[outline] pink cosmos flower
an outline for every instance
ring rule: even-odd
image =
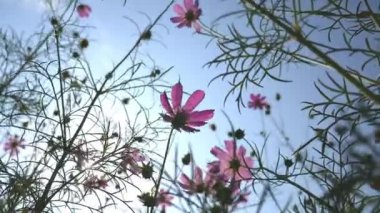
[[[195,169],[194,173],[194,177],[193,177],[190,179],[186,174],[182,174],[180,178],[180,182],[178,184],[184,189],[186,193],[190,194],[197,193],[201,193],[205,191],[205,187],[206,187],[203,180],[203,174],[201,168],[197,166]]]
[[[199,7],[198,0],[192,1],[194,0],[184,0],[184,7],[178,4],[174,4],[174,10],[177,14],[177,16],[170,19],[173,23],[178,23],[177,28],[181,28],[184,26],[191,27],[192,25],[198,34],[201,30],[201,27],[198,21],[202,11]]]
[[[99,188],[101,188],[105,189],[108,185],[108,180],[107,180],[102,177],[102,178],[97,180],[97,184]]]
[[[268,107],[270,105],[266,102],[265,98],[267,97],[263,96],[259,95],[261,94],[255,95],[256,94],[251,94],[250,97],[251,100],[248,103],[248,107],[251,108],[255,109],[259,108],[260,110],[264,108],[264,107]]]
[[[199,130],[193,127],[199,127],[205,125],[207,120],[211,119],[214,114],[214,110],[193,111],[196,106],[204,99],[205,93],[201,90],[197,90],[189,97],[184,106],[181,106],[182,97],[183,93],[183,89],[181,83],[177,83],[172,87],[171,94],[171,104],[170,106],[166,92],[162,93],[160,97],[161,103],[167,114],[161,114],[165,122],[171,122],[173,128],[179,130],[181,129],[187,132],[195,132]]]
[[[161,188],[157,198],[158,205],[162,207],[163,211],[165,212],[166,207],[168,207],[172,205],[172,201],[174,198],[173,196],[169,194],[169,191],[166,191],[162,189]]]
[[[20,148],[25,149],[25,145],[22,143],[24,143],[24,139],[18,139],[20,138],[16,135],[14,136],[10,136],[4,144],[4,151],[9,152],[11,156],[18,155],[19,151],[20,153]]]
[[[96,176],[92,176],[86,180],[83,184],[84,188],[87,190],[103,188],[104,190],[108,185],[108,180],[104,179],[104,177],[100,178],[99,178]]]
[[[246,180],[251,179],[252,175],[249,169],[253,167],[253,161],[251,157],[245,155],[247,150],[241,145],[238,149],[236,146],[236,142],[232,140],[226,140],[225,143],[226,150],[222,150],[222,149],[218,147],[213,147],[210,152],[220,160],[220,172],[235,181]]]
[[[240,182],[233,182],[235,183],[231,183],[232,193],[232,197],[234,197],[235,198],[234,203],[235,206],[241,203],[245,203],[248,202],[248,197],[250,194],[250,192],[245,190],[241,190],[240,187]]]
[[[83,18],[85,17],[89,17],[89,16],[92,11],[91,7],[89,5],[83,4],[79,4],[77,7],[77,12],[79,16],[79,17]]]
[[[215,161],[208,163],[207,168],[208,168],[205,179],[205,183],[207,187],[208,188],[212,190],[216,184],[222,184],[224,185],[228,179],[228,177],[222,173],[221,174],[220,167],[220,161]]]
[[[143,154],[142,155],[139,149],[134,148],[127,146],[123,152],[121,157],[122,159],[121,166],[124,170],[128,170],[127,169],[136,175],[141,172],[141,168],[139,164],[139,162],[143,162],[147,159],[146,158]]]

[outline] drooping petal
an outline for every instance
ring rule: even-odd
[[[195,178],[194,176],[195,180],[195,183],[198,184],[202,183],[202,179],[203,175],[201,168],[198,167],[198,165],[195,169],[195,176],[194,174]]]
[[[194,126],[198,127],[203,126],[207,123],[203,121],[195,121],[193,122],[188,122],[189,127],[190,126]]]
[[[180,183],[182,187],[184,187],[189,188],[191,183],[190,179],[187,175],[183,174],[182,174],[180,178],[181,182]]]
[[[168,122],[172,122],[173,118],[171,116],[164,114],[160,114],[164,121]]]
[[[186,21],[184,21],[180,22],[177,26],[179,28],[181,28],[185,26],[186,25]]]
[[[188,99],[183,107],[184,110],[189,112],[193,111],[194,108],[204,99],[205,95],[204,91],[200,90],[196,90],[196,91],[192,93],[190,97]]]
[[[200,33],[201,31],[201,25],[197,22],[193,22],[193,26],[197,33]]]
[[[183,18],[178,16],[179,17],[174,17],[170,18],[171,22],[176,23],[182,22],[184,19]]]
[[[188,122],[189,122],[206,121],[212,118],[214,114],[214,110],[205,110],[201,111],[195,111],[189,114]]]
[[[186,26],[190,28],[192,24],[192,21],[185,20],[187,21],[184,22]]]
[[[163,92],[160,96],[160,100],[162,105],[166,112],[170,114],[171,115],[173,115],[173,111],[171,106],[170,106],[166,92]]]
[[[179,16],[184,17],[185,13],[186,13],[184,9],[181,5],[177,4],[175,4],[173,8],[174,10]]]
[[[172,104],[172,108],[174,112],[176,112],[180,109],[181,105],[182,98],[183,92],[183,88],[181,84],[182,83],[176,83],[172,88],[171,95],[172,101],[171,99]]]
[[[193,0],[184,0],[184,5],[186,10],[189,10],[193,8],[194,7]]]
[[[184,130],[184,131],[193,133],[194,132],[198,132],[201,130],[193,128],[189,126],[185,126],[181,128]]]
[[[199,4],[198,0],[196,0],[194,1],[194,5],[197,9],[199,5]]]

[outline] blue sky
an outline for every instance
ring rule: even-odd
[[[206,98],[198,107],[198,109],[215,109],[215,118],[209,123],[215,123],[218,128],[216,134],[206,126],[202,128],[200,133],[194,134],[182,133],[176,134],[175,145],[179,147],[181,153],[185,153],[190,144],[195,154],[196,162],[204,167],[208,161],[214,159],[208,151],[214,146],[222,144],[227,137],[226,133],[230,130],[228,122],[222,111],[226,112],[236,127],[244,129],[248,137],[254,141],[259,147],[264,143],[259,134],[264,128],[272,133],[268,145],[268,163],[274,161],[279,149],[284,153],[290,153],[278,133],[273,126],[270,117],[265,116],[263,112],[243,108],[240,114],[232,97],[224,104],[224,96],[229,88],[227,82],[216,81],[208,86],[209,81],[217,74],[224,71],[224,66],[205,68],[205,63],[220,53],[213,42],[207,47],[209,38],[194,33],[193,29],[178,29],[168,19],[175,15],[171,9],[153,30],[153,40],[143,44],[140,48],[139,56],[145,59],[151,67],[157,66],[164,69],[173,66],[172,71],[165,80],[173,84],[180,80],[188,93],[198,89],[206,90]],[[133,23],[122,17],[127,16],[136,21],[142,31],[151,21],[138,11],[148,14],[152,21],[170,1],[129,0],[124,8],[121,1],[98,1],[81,1],[91,5],[93,11],[89,18],[80,20],[80,24],[92,26],[84,31],[81,35],[90,39],[90,45],[83,55],[91,62],[96,76],[103,76],[122,56],[138,37],[139,33]],[[288,66],[283,73],[283,78],[292,80],[292,83],[279,83],[272,80],[264,80],[263,88],[253,87],[248,88],[245,95],[245,103],[249,100],[249,93],[263,93],[272,105],[272,116],[284,129],[294,147],[307,140],[314,133],[309,130],[310,122],[306,112],[301,111],[301,101],[313,101],[319,99],[313,85],[313,81],[325,74],[321,69],[301,66]],[[0,5],[0,12],[2,16],[0,27],[10,27],[16,31],[27,36],[39,27],[50,16],[42,4],[38,4],[31,0],[1,0]],[[234,8],[240,8],[234,1],[204,0],[200,2],[203,12],[202,21],[207,24],[211,23],[215,18]],[[157,114],[161,111],[158,93],[154,97]],[[283,99],[279,102],[275,102],[275,93],[280,93]],[[148,55],[155,61],[149,63]],[[224,25],[218,28],[223,29]]]

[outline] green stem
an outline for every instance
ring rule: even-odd
[[[366,87],[358,80],[355,77],[351,76],[349,71],[345,69],[322,51],[305,38],[301,33],[294,30],[289,26],[281,21],[272,13],[263,7],[259,5],[252,0],[243,0],[243,2],[246,2],[249,7],[252,7],[252,9],[256,9],[257,11],[265,16],[269,19],[274,23],[284,29],[288,33],[292,36],[295,37],[298,42],[304,45],[317,56],[323,60],[326,64],[330,66],[342,76],[355,86],[358,90],[370,99],[376,103],[380,105],[380,96],[375,94]]]
[[[154,199],[155,201],[157,198],[158,192],[160,185],[164,169],[168,154],[169,150],[169,147],[171,139],[174,130],[173,127],[170,131],[169,136],[167,143],[166,148],[162,165],[160,171],[157,183],[155,186],[155,190]],[[151,209],[150,213],[153,213],[154,207],[154,205]]]

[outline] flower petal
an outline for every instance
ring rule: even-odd
[[[201,25],[197,22],[193,22],[193,26],[197,33],[200,33],[201,31]]]
[[[227,151],[231,157],[234,157],[236,150],[236,142],[232,140],[226,140],[225,142],[225,146]]]
[[[184,130],[184,131],[193,133],[194,132],[198,132],[201,130],[193,128],[189,126],[185,126],[181,128]]]
[[[201,184],[203,181],[203,174],[201,168],[197,166],[195,169],[194,180],[195,178],[195,183],[197,184]]]
[[[173,118],[171,116],[164,114],[160,114],[164,121],[168,122],[172,122]]]
[[[215,147],[212,148],[210,152],[216,157],[220,160],[220,166],[222,166],[223,162],[229,161],[230,160],[228,155],[225,151],[220,148],[215,146]]]
[[[176,16],[178,17],[174,17],[170,18],[171,22],[174,23],[178,23],[183,21],[184,19],[182,17]]]
[[[199,4],[198,0],[195,0],[194,5],[194,6],[198,8]]]
[[[187,22],[185,21],[180,22],[177,26],[179,28],[181,28],[185,26]]]
[[[189,114],[188,122],[190,123],[191,122],[206,121],[212,118],[214,114],[214,110],[205,110],[201,111],[195,111]]]
[[[188,122],[189,127],[190,126],[194,126],[198,127],[203,126],[207,123],[203,121],[195,121],[193,122]]]
[[[186,186],[184,187],[190,187],[191,182],[189,178],[186,174],[182,174],[180,178],[181,182],[179,182],[182,186],[182,187]]]
[[[248,157],[245,157],[242,163],[243,166],[244,164],[244,167],[251,168],[253,168],[253,162],[252,158]]]
[[[160,96],[161,103],[166,112],[170,114],[171,115],[173,115],[173,111],[171,106],[170,106],[166,92],[163,92]]]
[[[175,4],[173,8],[174,10],[179,16],[184,17],[185,13],[186,13],[184,9],[181,5],[177,4]]]
[[[240,168],[242,169],[239,169],[236,175],[237,179],[236,177],[237,180],[242,180],[242,179],[246,180],[251,178],[252,176],[252,175],[249,170],[245,168]]]
[[[172,88],[171,95],[172,101],[171,99],[172,104],[172,108],[174,112],[176,112],[180,109],[181,105],[182,98],[183,92],[183,88],[181,84],[182,83],[176,83]]]
[[[204,91],[200,90],[195,90],[197,91],[193,92],[186,102],[183,108],[186,111],[190,112],[202,101],[205,96],[205,95]]]
[[[184,5],[186,10],[188,10],[192,9],[195,5],[193,4],[193,0],[184,0]]]
[[[242,146],[240,146],[237,153],[238,157],[243,159],[246,153],[246,149]]]

